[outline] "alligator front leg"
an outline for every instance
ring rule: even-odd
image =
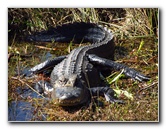
[[[98,96],[96,95],[105,96],[106,101],[113,103],[118,103],[123,104],[125,103],[121,100],[119,100],[115,97],[115,93],[114,90],[109,87],[93,87],[95,88],[90,88],[90,92],[92,95],[93,96]]]
[[[66,54],[65,56],[60,56],[50,60],[51,59],[44,61],[44,62],[37,65],[32,68],[28,69],[29,70],[24,70],[21,75],[28,77],[29,77],[36,73],[39,73],[44,70],[52,68],[59,63],[64,59],[66,58]]]
[[[118,63],[115,62],[104,58],[99,57],[93,54],[89,54],[88,57],[91,63],[92,62],[94,64],[100,65],[105,67],[112,68],[116,70],[119,70],[124,69],[124,74],[129,77],[130,77],[139,81],[143,81],[144,80],[146,81],[150,79],[150,78],[147,77],[133,69],[128,67],[125,65]]]
[[[35,87],[35,90],[41,94],[45,93],[43,94],[46,95],[51,94],[51,93],[53,90],[53,88],[51,84],[45,81],[41,80],[36,83],[34,89]]]

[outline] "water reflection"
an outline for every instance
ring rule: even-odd
[[[33,116],[34,108],[31,103],[23,101],[14,101],[9,104],[8,113],[8,120],[11,121],[28,121],[32,120]]]
[[[32,89],[27,88],[23,89],[21,87],[17,87],[19,88],[16,88],[16,92],[20,95],[18,96],[21,97],[21,100],[17,100],[15,101],[9,102],[8,107],[8,121],[27,121],[38,120],[38,117],[35,112],[35,106],[33,104],[33,99],[31,98],[41,98],[41,96],[40,96],[36,93],[31,90]],[[40,120],[44,120],[44,116],[43,118],[40,118]],[[29,97],[29,102],[28,100]]]

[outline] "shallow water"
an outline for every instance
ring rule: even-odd
[[[28,121],[37,120],[37,118],[35,114],[35,108],[36,108],[33,103],[34,100],[32,99],[34,98],[38,99],[43,98],[35,92],[33,91],[29,88],[25,88],[17,87],[16,89],[16,93],[20,95],[17,97],[21,99],[13,101],[11,101],[8,105],[8,121]],[[43,119],[44,121],[44,118]]]
[[[31,103],[23,101],[13,101],[7,106],[9,106],[8,111],[8,121],[28,121],[32,120],[33,116],[34,108],[31,104]]]

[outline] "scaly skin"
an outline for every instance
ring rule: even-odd
[[[83,46],[75,49],[71,51],[69,55],[58,58],[53,59],[40,64],[29,70],[26,74],[32,73],[36,73],[50,66],[52,67],[55,66],[51,74],[51,86],[53,87],[52,92],[52,98],[58,100],[59,105],[66,106],[73,106],[85,103],[89,101],[91,95],[97,95],[98,93],[103,96],[105,96],[106,100],[110,102],[114,102],[123,103],[121,100],[117,100],[114,96],[114,91],[110,87],[103,83],[100,77],[100,73],[102,73],[102,68],[106,68],[108,69],[113,68],[116,70],[124,69],[126,75],[132,78],[139,80],[139,81],[148,80],[149,78],[141,74],[133,69],[131,69],[124,65],[114,62],[105,58],[112,57],[113,59],[114,49],[114,44],[113,37],[112,33],[108,30],[102,27],[92,23],[80,23],[76,23],[64,25],[48,31],[39,33],[28,37],[28,40],[33,41],[51,41],[51,40],[59,42],[71,42],[69,41],[78,42],[84,41],[87,42],[91,42],[92,44],[87,46]]]

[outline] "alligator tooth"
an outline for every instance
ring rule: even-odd
[[[110,29],[106,30],[110,33],[111,33],[111,30]]]
[[[107,27],[103,27],[105,28],[103,29],[107,31],[108,30]]]
[[[62,99],[66,99],[67,98],[66,94],[61,97],[59,98]]]

